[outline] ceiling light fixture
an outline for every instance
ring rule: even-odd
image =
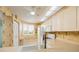
[[[45,16],[50,16],[54,10],[55,11],[58,7],[56,6],[52,6],[46,14]]]
[[[33,12],[30,12],[31,15],[35,15],[35,12],[31,11]]]
[[[41,21],[45,21],[48,17],[52,15],[62,8],[62,6],[52,6],[47,12],[43,18],[42,17]]]
[[[57,10],[58,6],[52,6],[45,15],[43,19],[41,19],[41,21],[45,21],[47,17],[49,17],[52,13],[53,12],[56,10]]]

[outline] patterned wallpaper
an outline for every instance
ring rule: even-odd
[[[13,20],[15,19],[18,23],[19,21],[18,17],[17,19],[13,16],[12,12],[9,8],[2,6],[0,6],[0,11],[4,14],[6,14],[2,17],[4,18],[3,23],[3,32],[2,45],[4,47],[9,47],[13,46]],[[12,19],[13,17],[14,19]]]
[[[3,47],[8,47],[13,46],[13,21],[11,16],[6,16],[4,15],[3,28]]]

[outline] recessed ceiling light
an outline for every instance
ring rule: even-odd
[[[35,15],[35,12],[31,11],[33,12],[30,12],[31,15]]]
[[[45,21],[46,17],[45,17],[41,19],[41,21]]]

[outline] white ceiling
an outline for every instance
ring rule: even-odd
[[[20,19],[29,23],[37,23],[41,22],[45,20],[50,16],[57,12],[58,10],[62,8],[62,6],[8,6],[8,8],[10,8],[15,16],[16,15],[20,18],[22,18]],[[31,11],[35,12],[35,15],[31,15],[30,12],[33,12]]]
[[[23,20],[27,22],[34,23],[42,22],[41,21],[41,20],[49,9],[52,7],[50,6],[10,6],[8,7],[12,10],[13,14],[15,14]],[[35,13],[35,15],[31,15],[30,12],[31,12],[34,11]]]

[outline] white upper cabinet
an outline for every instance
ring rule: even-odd
[[[66,7],[66,9],[65,7],[63,11],[64,13],[64,23],[63,26],[64,24],[63,28],[64,26],[64,31],[76,31],[76,7]]]
[[[63,31],[63,19],[64,21],[63,16],[63,10],[60,11],[53,16],[52,19],[52,31]]]
[[[56,26],[57,30],[58,31],[63,31],[63,24],[64,18],[63,17],[64,13],[63,15],[63,10],[61,10],[57,13],[56,17],[57,15],[57,28]]]
[[[77,7],[77,31],[79,31],[79,7]]]
[[[54,15],[52,18],[52,31],[57,31],[57,16]]]
[[[65,7],[58,11],[58,12],[52,16],[50,19],[51,19],[45,22],[45,26],[46,26],[46,31],[51,31],[50,28],[52,29],[52,31],[76,31],[76,29],[79,30],[79,7],[76,9],[76,7],[74,6]],[[77,11],[77,12],[76,12]],[[77,17],[78,17],[78,18]],[[78,19],[78,20],[77,20]]]
[[[48,20],[42,24],[43,27],[45,32],[48,32],[52,31],[52,22],[51,21],[53,20]]]
[[[48,32],[52,31],[52,26],[51,22],[52,24],[51,20],[48,20],[45,22],[46,32]]]

